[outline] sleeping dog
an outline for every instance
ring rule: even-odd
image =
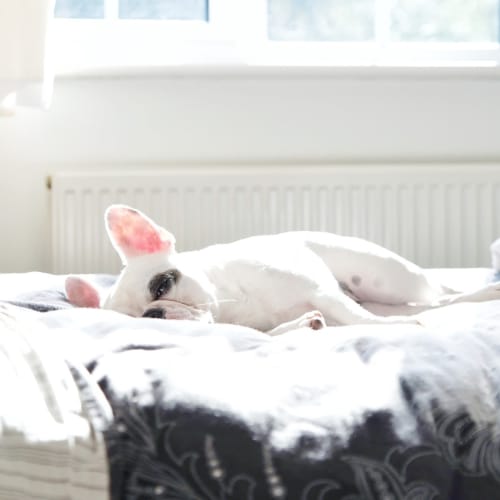
[[[378,316],[361,305],[366,302],[389,305],[413,304],[428,309],[458,302],[475,302],[500,299],[500,284],[494,284],[470,293],[459,293],[434,282],[422,268],[383,247],[363,239],[322,232],[292,232],[246,238],[232,243],[213,245],[198,251],[176,252],[174,236],[138,210],[122,205],[111,205],[105,215],[107,232],[125,267],[107,297],[101,299],[97,289],[79,277],[67,277],[66,288],[68,299],[75,305],[90,307],[103,307],[137,317],[144,316],[172,319],[188,319],[244,325],[275,335],[303,326],[318,329],[326,325],[419,323],[417,316],[405,315]]]

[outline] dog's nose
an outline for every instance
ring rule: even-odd
[[[143,317],[165,319],[165,313],[164,309],[160,308],[153,308],[146,310],[143,315]]]

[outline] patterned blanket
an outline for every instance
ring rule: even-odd
[[[500,349],[500,302],[460,304],[424,313],[424,328],[413,326],[360,326],[329,328],[319,331],[301,330],[272,338],[254,330],[230,325],[208,325],[186,321],[131,318],[109,311],[69,308],[61,297],[61,305],[41,313],[23,307],[9,306],[36,323],[42,344],[68,365],[80,390],[80,400],[94,433],[105,440],[110,497],[114,499],[222,499],[226,500],[311,499],[500,499],[499,423]],[[483,280],[488,273],[474,276]]]

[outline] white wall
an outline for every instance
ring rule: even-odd
[[[2,239],[0,254],[0,272],[39,270],[50,271],[50,194],[45,187],[45,177],[57,170],[92,168],[98,165],[113,168],[141,165],[152,167],[170,164],[245,162],[278,162],[319,163],[373,161],[491,161],[500,163],[500,74],[497,69],[485,70],[430,70],[422,74],[415,70],[352,70],[346,73],[339,70],[305,70],[217,72],[208,73],[185,71],[151,75],[68,78],[57,80],[53,102],[49,112],[21,110],[13,117],[0,117],[0,232]]]

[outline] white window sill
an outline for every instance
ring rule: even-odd
[[[186,64],[182,65],[170,65],[112,66],[91,68],[57,73],[57,79],[142,78],[179,78],[183,77],[204,78],[275,78],[279,79],[330,78],[379,79],[477,79],[486,80],[491,79],[500,80],[500,66],[394,66],[356,65],[318,66],[282,65],[278,66],[264,65],[226,64],[222,65],[212,64]]]
[[[76,77],[116,77],[173,76],[282,77],[288,78],[319,77],[402,78],[435,77],[496,78],[500,75],[500,44],[490,43],[475,44],[367,43],[289,42],[266,42],[263,37],[254,37],[203,23],[151,22],[56,20],[52,28],[53,65],[56,75]]]

